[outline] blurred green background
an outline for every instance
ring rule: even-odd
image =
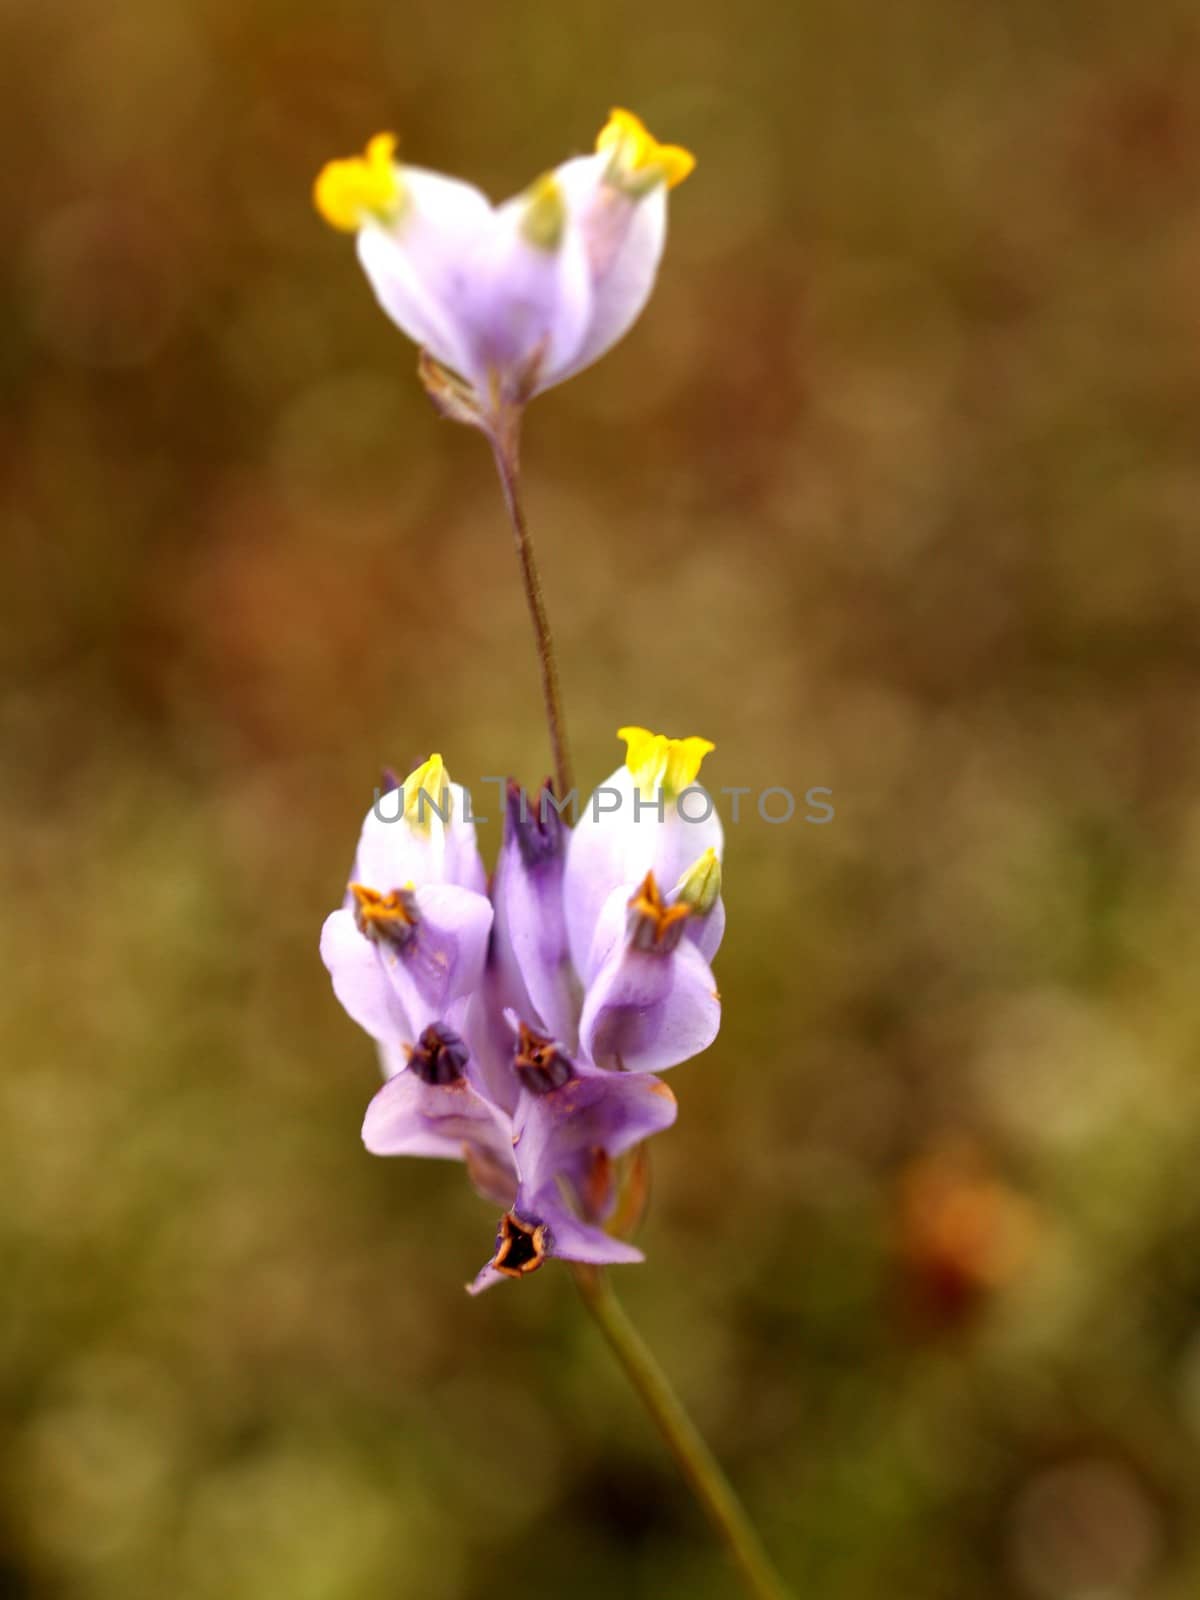
[[[494,1216],[449,1165],[368,1160],[357,1131],[377,1074],[370,1045],[336,1007],[315,950],[379,770],[440,748],[455,776],[547,770],[537,682],[506,526],[483,442],[435,418],[414,377],[414,353],[376,310],[348,243],[319,224],[308,195],[318,165],[395,126],[408,158],[509,193],[590,140],[614,103],[696,150],[654,301],[625,345],[530,412],[525,469],[583,783],[615,767],[622,722],[711,737],[710,783],[833,788],[835,822],[729,828],[721,1040],[674,1076],[681,1120],[657,1145],[647,1264],[619,1282],[802,1595],[842,1600],[1181,1600],[1200,1592],[1200,634],[1200,22],[1192,5],[939,1],[562,6],[257,0],[11,0],[0,14],[0,661],[0,958],[0,1594],[7,1600],[496,1600],[507,1595],[719,1600],[734,1581],[558,1268],[470,1303],[461,1288],[489,1250]]]

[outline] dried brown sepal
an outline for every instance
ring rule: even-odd
[[[626,1240],[631,1239],[640,1226],[648,1208],[651,1186],[652,1171],[648,1146],[643,1142],[637,1146],[621,1164],[616,1204],[608,1223],[607,1231],[614,1236]]]
[[[548,334],[537,345],[517,372],[512,397],[518,407],[523,407],[534,396],[549,345]]]
[[[597,1146],[588,1153],[588,1162],[581,1186],[581,1200],[585,1216],[592,1222],[601,1222],[611,1213],[614,1197],[614,1162],[604,1147]]]
[[[418,375],[436,410],[449,420],[487,431],[487,427],[473,389],[465,382],[439,363],[427,350],[421,349],[418,360]]]

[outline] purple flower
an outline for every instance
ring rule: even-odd
[[[350,1015],[383,1046],[395,1043],[412,1044],[427,1022],[442,1020],[453,1003],[473,993],[482,979],[493,910],[486,896],[446,884],[431,884],[418,889],[397,886],[384,891],[354,881],[349,888],[353,909],[343,908],[329,915],[322,931],[321,954],[332,976],[336,995]]]
[[[565,875],[564,901],[571,953],[577,970],[590,976],[598,962],[592,947],[599,933],[605,945],[612,940],[612,918],[620,919],[619,907],[608,906],[608,922],[601,919],[614,889],[624,888],[627,900],[649,872],[669,895],[679,890],[686,875],[700,869],[702,860],[715,864],[715,892],[704,915],[715,908],[720,887],[719,864],[723,849],[723,830],[710,796],[696,781],[705,755],[714,747],[699,737],[676,740],[628,726],[618,733],[627,744],[627,760],[590,796],[571,835]]]
[[[601,916],[601,928],[621,913],[625,921],[606,948],[602,936],[593,941],[594,972],[590,978],[580,1026],[581,1047],[596,1066],[636,1072],[663,1071],[701,1052],[713,1042],[719,1028],[720,1003],[713,976],[696,939],[688,936],[688,924],[697,914],[678,888],[668,900],[663,897],[653,873],[648,871],[641,885],[627,901],[624,886],[613,892]]]
[[[642,1261],[641,1251],[604,1231],[603,1225],[617,1203],[614,1163],[639,1142],[674,1123],[677,1107],[668,1086],[651,1077],[608,1073],[570,1061],[552,1040],[519,1024],[514,1062],[522,1087],[513,1123],[513,1150],[519,1185],[513,1202],[500,1221],[495,1253],[469,1288],[476,1294],[505,1277],[525,1276],[553,1256],[600,1265]]]
[[[384,312],[418,345],[441,378],[432,392],[456,396],[451,413],[490,428],[504,408],[519,405],[597,361],[636,322],[652,291],[666,239],[668,190],[684,180],[695,164],[689,151],[658,142],[629,111],[615,110],[597,138],[595,154],[569,159],[498,208],[476,187],[431,171],[397,163],[395,136],[382,133],[371,139],[363,156],[327,162],[313,186],[316,209],[334,228],[356,234],[359,260]]]
[[[565,826],[548,783],[534,801],[510,783],[500,854],[489,899],[468,808],[436,756],[408,777],[393,815],[376,805],[365,820],[345,903],[326,920],[320,947],[336,993],[350,1015],[376,1039],[386,1081],[368,1108],[362,1136],[371,1152],[463,1159],[476,1190],[503,1209],[494,1254],[470,1287],[476,1293],[505,1277],[524,1277],[552,1256],[597,1264],[642,1260],[639,1250],[606,1230],[617,1203],[622,1156],[676,1119],[675,1097],[653,1074],[707,1049],[719,1028],[720,1004],[709,963],[723,935],[719,821],[684,799],[705,794],[694,783],[708,744],[625,729],[629,758],[573,830]]]
[[[520,1014],[535,1020],[572,1050],[575,1046],[582,991],[569,952],[563,892],[568,831],[558,812],[548,783],[532,803],[515,783],[509,783],[503,839],[492,890],[496,921],[494,956],[507,990],[506,1002]]]
[[[477,1171],[487,1175],[486,1197],[504,1205],[516,1196],[516,1178],[508,1119],[490,1101],[472,1070],[470,1050],[462,1036],[446,1023],[428,1025],[368,1106],[363,1128],[364,1145],[374,1154],[422,1156],[449,1159],[467,1159],[470,1151]]]

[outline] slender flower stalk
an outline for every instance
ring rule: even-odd
[[[581,1297],[663,1437],[691,1489],[736,1566],[749,1595],[756,1600],[790,1600],[787,1592],[734,1490],[657,1361],[615,1295],[608,1275],[601,1269],[576,1264],[573,1272]]]
[[[555,651],[532,541],[524,509],[520,480],[520,414],[514,413],[491,436],[493,452],[506,505],[512,525],[521,577],[535,640],[557,789],[561,801],[573,791],[572,768]]]

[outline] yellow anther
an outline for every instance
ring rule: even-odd
[[[639,727],[628,726],[618,730],[618,735],[627,745],[626,764],[644,800],[656,798],[660,790],[666,799],[673,799],[696,781],[705,756],[716,748],[711,742],[699,737],[672,739]]]
[[[555,252],[561,244],[567,216],[566,204],[561,186],[553,173],[547,173],[536,181],[527,192],[528,203],[521,220],[521,231],[526,240],[536,248],[548,252]]]
[[[672,950],[678,942],[682,924],[692,915],[693,907],[680,901],[667,905],[651,870],[627,904],[633,915],[633,942],[636,948],[650,951],[662,947]]]
[[[360,883],[352,882],[348,887],[354,902],[354,918],[359,931],[372,941],[403,945],[407,942],[419,919],[411,888],[393,890],[385,894]]]
[[[453,799],[449,786],[449,779],[440,754],[434,753],[405,779],[403,786],[404,801],[403,813],[407,822],[427,832],[431,829],[435,815],[445,822],[451,820]]]
[[[614,107],[606,124],[597,137],[597,152],[612,151],[611,174],[620,185],[635,194],[644,192],[660,181],[673,188],[689,176],[696,164],[694,155],[683,147],[659,143],[637,116],[627,110]]]
[[[679,883],[676,893],[676,902],[688,905],[699,916],[708,915],[720,894],[722,882],[722,867],[715,849],[710,846],[684,874]]]
[[[667,906],[652,871],[647,873],[637,891],[630,899],[629,941],[632,949],[645,951],[655,955],[668,955],[677,947],[683,932],[683,925],[691,914],[691,906],[685,906],[682,901],[675,901],[674,906]]]
[[[381,133],[369,140],[364,156],[329,161],[317,176],[313,190],[314,205],[325,221],[340,231],[355,232],[371,217],[388,222],[397,214],[403,195],[401,180],[394,158],[397,141],[391,133]]]

